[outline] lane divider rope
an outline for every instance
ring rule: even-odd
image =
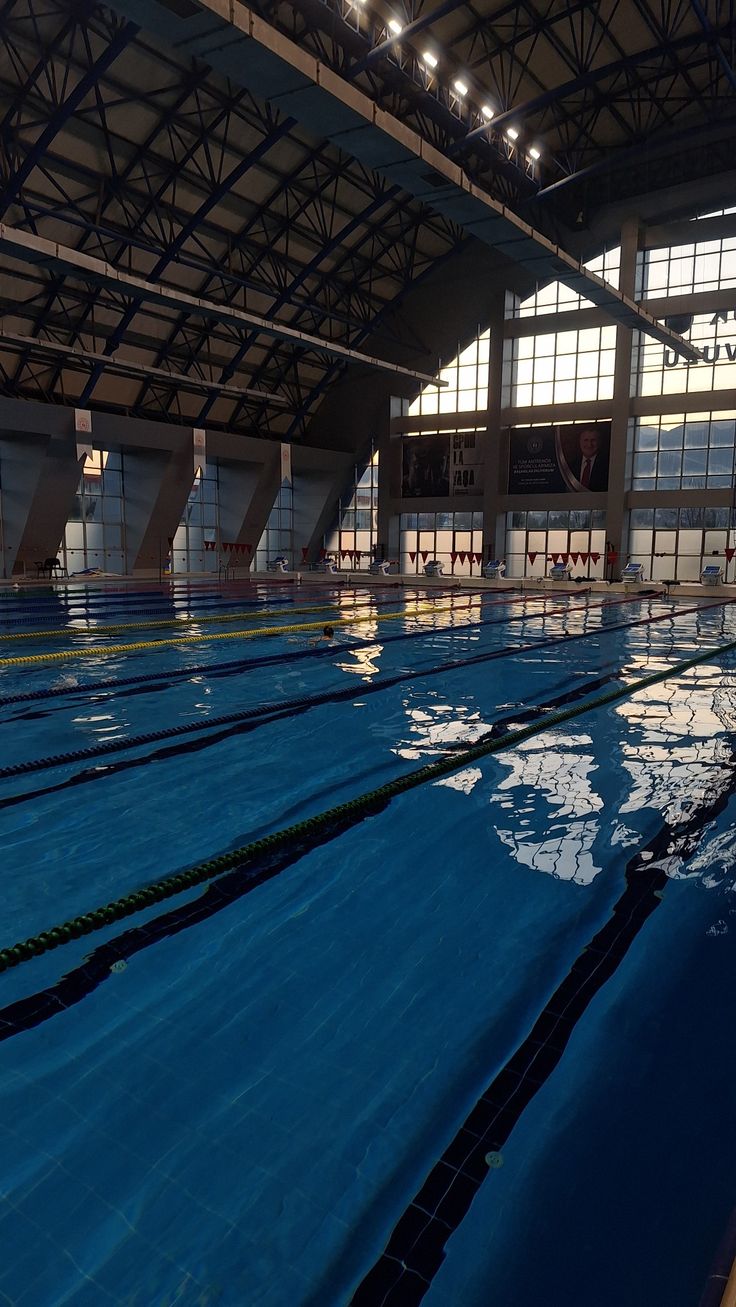
[[[137,652],[156,648],[173,647],[185,644],[234,639],[247,639],[321,631],[326,624],[321,620],[317,622],[267,627],[246,628],[238,631],[209,634],[198,633],[180,637],[170,637],[155,641],[135,642],[118,645],[75,647],[56,652],[18,656],[0,659],[0,667],[6,667],[60,661],[72,658],[89,657],[103,657],[121,653]],[[390,613],[373,613],[362,616],[333,617],[329,624],[335,627],[339,627],[381,623],[405,618],[459,612],[467,608],[472,609],[472,604],[458,606],[452,602],[444,605],[435,604],[405,609]],[[469,622],[462,625],[473,625],[478,623]],[[538,614],[526,614],[528,618]],[[569,611],[569,608],[557,611]]]
[[[327,704],[347,701],[384,691],[407,681],[413,681],[511,656],[558,646],[569,642],[671,619],[670,613],[655,617],[649,616],[630,622],[620,622],[582,632],[572,632],[519,645],[506,646],[462,658],[451,659],[427,668],[389,674],[358,689],[353,685],[289,699],[268,702],[208,719],[191,721],[156,731],[97,744],[59,754],[12,764],[0,768],[0,780],[6,779],[94,759],[195,733],[268,718],[275,714],[280,717]],[[699,608],[691,608],[677,615],[695,612]],[[575,608],[566,608],[564,612],[574,612]]]
[[[325,623],[320,621],[311,623],[293,624],[270,627],[259,627],[231,632],[196,634],[180,637],[170,637],[159,640],[124,644],[67,649],[62,651],[0,659],[0,667],[51,662],[83,657],[102,657],[193,643],[278,636],[323,630]],[[458,610],[451,606],[429,606],[387,614],[372,614],[364,616],[342,618],[336,617],[329,623],[334,627],[351,626],[369,623],[376,623]]]
[[[103,636],[128,631],[190,626],[195,624],[220,623],[276,617],[281,617],[283,610],[277,609],[210,613],[199,615],[189,615],[150,621],[111,624],[89,627],[76,627],[70,626],[24,632],[0,633],[1,642],[87,635]],[[297,615],[336,611],[344,613],[347,606],[327,602],[323,604],[290,608],[290,614]],[[357,603],[353,601],[351,611],[360,611],[368,607],[368,603]],[[471,606],[467,602],[459,607]]]
[[[68,686],[53,686],[0,697],[0,708],[22,703],[72,695],[77,696],[108,690],[115,692],[118,688],[166,682],[194,676],[241,672],[260,667],[335,654],[342,647],[319,646],[247,659],[175,667],[164,672],[140,673],[131,677],[119,677]],[[577,611],[584,607],[591,612],[599,612],[633,602],[641,596],[632,596],[592,605],[575,605],[522,613],[498,619],[478,618],[469,622],[457,623],[450,627],[433,629],[430,634],[442,634],[447,631],[462,631],[469,627],[501,625]],[[380,636],[380,645],[426,638],[428,631],[423,628],[416,631]],[[373,638],[351,641],[350,650],[370,648],[378,642]],[[706,604],[680,611],[688,613],[733,602],[729,600]],[[493,601],[493,609],[506,607],[517,600]],[[664,617],[671,617],[673,613],[667,612]]]
[[[618,686],[587,702],[545,715],[544,720],[470,746],[436,762],[425,765],[353,799],[229,852],[204,861],[184,871],[167,876],[145,887],[72,918],[15,944],[0,949],[0,972],[6,971],[71,941],[102,929],[115,922],[195,887],[237,867],[244,869],[296,841],[361,810],[381,809],[394,798],[429,782],[443,778],[480,759],[518,745],[557,726],[600,708],[619,702],[695,667],[722,657],[736,649],[736,640],[703,652],[625,686]]]

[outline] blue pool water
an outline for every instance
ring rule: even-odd
[[[730,604],[610,595],[427,594],[410,591],[181,587],[82,593],[74,600],[0,596],[0,645],[0,659],[190,637],[189,643],[0,667],[1,768],[99,746],[97,757],[57,763],[0,780],[0,817],[5,895],[1,949],[178,871],[327,810],[506,727],[536,725],[529,739],[468,762],[295,851],[272,878],[249,889],[245,876],[218,902],[205,885],[0,974],[1,1301],[28,1307],[99,1304],[343,1307],[352,1301],[483,1307],[695,1307],[736,1199],[736,1115],[728,1001],[736,956],[734,654],[730,651],[559,724],[544,717],[736,640],[736,613]],[[343,620],[334,646],[309,647],[313,633],[292,626]],[[104,626],[191,618],[188,627],[105,632]],[[482,1147],[468,1130],[493,1104],[494,1124]],[[285,634],[209,640],[261,624]]]

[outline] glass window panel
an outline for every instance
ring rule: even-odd
[[[709,427],[709,422],[693,422],[691,421],[686,423],[684,435],[684,441],[685,447],[704,447],[708,445]]]
[[[683,433],[680,428],[676,427],[670,430],[661,430],[659,437],[659,444],[660,448],[669,450],[676,449],[681,449],[683,445]]]
[[[630,526],[634,528],[651,527],[654,521],[654,509],[632,509],[630,515]]]
[[[637,453],[634,458],[634,477],[653,477],[656,470],[656,455],[653,453]]]
[[[675,450],[666,450],[660,452],[658,459],[658,477],[674,477],[679,476],[682,470],[682,452]]]
[[[678,510],[675,508],[659,508],[655,510],[655,526],[658,528],[664,528],[673,529],[677,527],[678,519]]]

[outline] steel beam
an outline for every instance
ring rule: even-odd
[[[299,349],[312,351],[338,359],[344,363],[368,366],[430,384],[444,384],[435,376],[363,354],[332,341],[293,329],[286,325],[216,301],[206,300],[169,287],[128,274],[103,261],[56,243],[0,223],[0,253],[8,257],[68,275],[82,281],[105,287],[117,294],[132,297],[137,301],[153,303],[173,311],[182,310],[196,316],[221,322],[240,331],[256,329],[264,334],[279,338]]]
[[[604,310],[613,322],[639,330],[665,344],[681,357],[695,361],[699,355],[690,342],[669,330],[614,287],[588,271],[573,257],[524,222],[470,180],[460,167],[346,81],[273,28],[238,0],[231,0],[226,19],[220,0],[198,0],[198,22],[187,31],[187,22],[173,18],[170,9],[156,0],[114,0],[115,7],[167,34],[169,40],[183,40],[188,51],[208,59],[214,67],[300,121],[309,130],[324,137],[437,212],[463,226],[472,235],[520,265],[538,281],[557,279]]]
[[[71,366],[79,370],[93,369],[99,364],[113,373],[170,385],[194,393],[211,393],[216,397],[223,395],[234,398],[245,403],[256,403],[280,409],[289,408],[289,402],[281,396],[257,389],[239,386],[215,380],[210,381],[188,374],[182,374],[89,351],[82,351],[60,343],[16,333],[8,333],[0,328],[0,350],[6,349],[26,355],[35,355],[45,358],[51,358],[62,366]]]

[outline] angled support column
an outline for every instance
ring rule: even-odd
[[[124,450],[125,542],[126,570],[157,573],[165,560],[169,549],[168,540],[173,538],[183,515],[194,478],[191,444],[175,450]]]
[[[18,561],[22,561],[28,569],[38,560],[57,556],[78,490],[83,468],[82,460],[78,459],[74,439],[56,439],[52,437],[47,446],[35,492],[19,547]]]
[[[297,566],[301,558],[302,549],[307,548],[311,558],[319,551],[325,531],[329,528],[340,494],[345,485],[346,476],[354,461],[352,454],[339,454],[333,451],[295,447],[293,451],[294,497],[293,540]]]
[[[3,548],[2,573],[5,578],[26,571],[34,573],[36,563],[57,554],[73,504],[81,473],[73,439],[65,435],[54,436],[26,431],[0,433],[0,502]]]
[[[247,553],[247,563],[254,563],[258,544],[264,531],[279,488],[279,445],[274,442],[261,442],[262,448],[257,457],[244,461],[219,460],[219,520],[222,540],[238,544],[247,544],[252,547]]]

